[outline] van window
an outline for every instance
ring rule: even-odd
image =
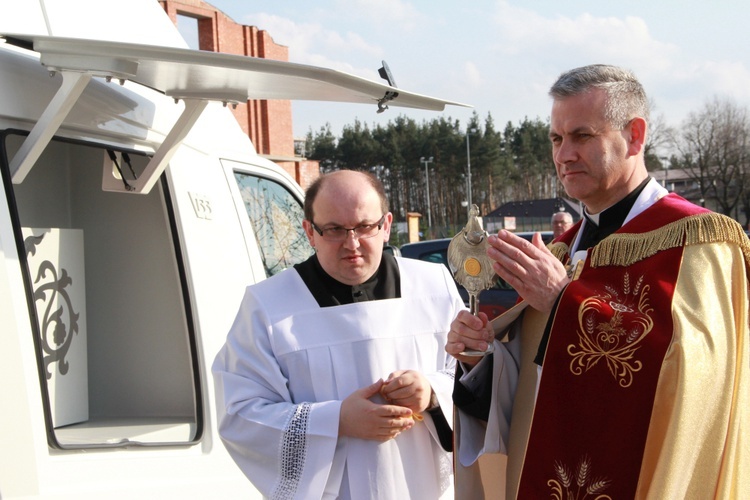
[[[234,174],[248,215],[253,228],[267,277],[271,276],[307,259],[313,252],[302,227],[304,212],[300,201],[282,185],[270,179],[235,170]]]
[[[102,170],[109,152],[103,147],[53,140],[21,184],[9,184],[7,162],[21,146],[24,136],[9,134],[2,139],[4,181],[13,194],[12,209],[16,214],[16,237],[25,277],[44,400],[50,446],[61,448],[79,448],[189,444],[198,441],[203,433],[201,385],[183,267],[168,194],[160,181],[147,196],[102,191]],[[130,151],[131,164],[136,173],[146,168],[149,158]]]

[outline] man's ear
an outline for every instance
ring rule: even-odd
[[[304,219],[302,222],[303,228],[310,244],[314,249],[314,234],[313,236],[314,229],[311,224],[308,220]]]
[[[392,212],[388,212],[384,220],[383,231],[384,243],[388,243],[390,236],[393,218]]]
[[[628,136],[628,151],[630,155],[634,156],[645,150],[647,130],[648,126],[646,120],[640,117],[636,117],[630,121],[626,129],[629,133]]]

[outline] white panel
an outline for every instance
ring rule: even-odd
[[[119,41],[127,41],[138,40],[142,43],[179,47],[187,47],[187,45],[157,0],[129,0],[125,1],[99,0],[42,0],[45,7],[50,29],[49,35],[80,38]],[[5,11],[4,16],[16,9],[18,4],[36,3],[40,0],[13,0],[13,8]]]
[[[23,228],[23,232],[34,296],[43,353],[43,366],[46,376],[54,426],[58,427],[88,420],[88,385],[84,258],[83,230],[51,228]]]
[[[14,0],[0,0],[0,28],[0,32],[6,32],[36,34],[45,35],[49,34],[47,28],[39,1],[34,1],[26,0],[22,1]]]

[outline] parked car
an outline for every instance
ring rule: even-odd
[[[384,246],[383,251],[386,253],[390,253],[391,255],[398,256],[396,257],[401,256],[400,250],[398,247],[388,244],[384,244]]]
[[[518,298],[517,292],[504,280],[498,277],[493,288],[481,292],[479,296],[479,310],[486,313],[489,319],[493,319],[514,305]],[[450,270],[447,259],[447,251],[451,238],[445,238],[405,244],[400,247],[402,257],[412,258],[430,262],[442,263]],[[457,283],[458,290],[465,303],[468,307],[469,299],[468,292],[462,286]],[[541,231],[544,244],[548,244],[553,238],[552,231]],[[516,234],[530,241],[535,232],[520,232]]]

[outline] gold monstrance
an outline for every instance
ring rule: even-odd
[[[469,309],[472,314],[478,315],[479,295],[481,291],[491,288],[495,283],[497,278],[492,266],[492,260],[488,257],[486,252],[488,245],[487,239],[488,235],[483,228],[477,205],[472,205],[467,223],[460,233],[453,237],[448,247],[448,263],[455,280],[466,289],[469,295]],[[494,347],[491,342],[486,351],[467,350],[461,354],[467,355],[480,356],[493,352]]]

